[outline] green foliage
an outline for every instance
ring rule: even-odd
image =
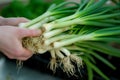
[[[53,0],[49,1],[45,0],[28,0],[28,3],[23,3],[22,1],[18,0],[12,0],[12,1],[9,5],[2,9],[1,14],[1,16],[6,17],[25,17],[29,19],[33,19],[37,17],[46,11],[50,5],[50,4],[55,3],[57,4],[65,0]]]
[[[22,3],[22,2],[17,0],[13,0],[9,5],[4,8],[3,9],[1,13],[1,16],[8,17],[23,17],[32,18],[33,14],[31,12],[26,6],[26,5]]]
[[[120,5],[120,0],[111,0],[112,2],[119,5],[120,7],[119,3]]]
[[[86,58],[84,57],[83,59],[87,65],[88,68],[89,66],[88,70],[89,76],[89,80],[93,80],[93,74],[92,70],[93,70],[101,76],[106,80],[109,80],[109,78],[97,67],[93,64]],[[90,75],[90,73],[91,73],[91,74]]]

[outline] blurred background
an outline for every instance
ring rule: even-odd
[[[57,69],[56,73],[54,73],[50,70],[48,66],[50,58],[49,52],[43,55],[35,55],[28,60],[24,62],[23,66],[18,66],[17,68],[16,60],[11,60],[9,59],[1,53],[0,54],[0,80],[48,80],[46,79],[51,80],[87,80],[87,72],[85,68],[81,70],[82,76],[69,76],[60,69]],[[66,0],[64,0],[0,0],[0,16],[7,17],[24,17],[29,19],[33,19],[37,17],[46,11],[49,6],[53,3],[59,4],[60,3],[64,1]],[[104,55],[102,56],[108,57],[108,60],[116,66],[117,66],[117,70],[114,71],[107,67],[104,67],[105,65],[98,61],[98,64],[97,64],[102,71],[109,76],[111,80],[120,80],[119,76],[120,72],[120,68],[119,70],[120,64],[120,59]],[[95,75],[95,80],[104,80],[96,74]],[[80,2],[80,0],[67,0],[68,1],[73,1]],[[79,73],[76,74],[80,75]]]
[[[57,4],[65,0],[0,0],[1,8],[1,13],[0,11],[1,14],[0,15],[6,17],[25,17],[29,19],[32,19],[40,15],[44,12],[45,12],[49,5],[53,3],[57,3]]]
[[[40,15],[44,12],[45,12],[48,7],[53,3],[59,4],[60,3],[64,1],[66,1],[64,0],[0,0],[0,8],[1,10],[0,15],[6,17],[25,17],[29,19],[32,19]],[[79,2],[79,0],[74,0],[74,1]],[[67,1],[71,1],[73,0],[66,0]]]

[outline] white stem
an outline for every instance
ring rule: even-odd
[[[38,22],[40,23],[37,23],[29,27],[29,29],[38,29],[42,26],[43,22]]]
[[[27,23],[22,23],[18,24],[18,27],[23,28],[25,28],[25,26],[23,26]]]
[[[43,27],[45,31],[49,31],[53,29],[59,28],[70,27],[71,25],[82,24],[83,20],[78,18],[76,18],[76,19],[63,22],[58,23],[54,22],[55,23],[50,23],[43,25]]]
[[[43,28],[46,32],[51,30],[53,25],[50,23],[46,23],[48,24],[43,24]]]
[[[69,50],[65,48],[60,48],[60,49],[66,56],[70,56],[70,54],[71,54]]]
[[[44,43],[46,45],[50,45],[52,43],[62,39],[65,39],[74,37],[76,35],[58,35],[60,36],[56,36],[52,38],[45,40]]]
[[[41,54],[45,54],[43,53],[47,52],[47,49],[38,49],[38,53]]]
[[[24,25],[24,27],[28,27],[33,25],[38,22],[51,15],[51,12],[47,12],[49,11],[46,12],[42,15],[28,22]]]
[[[84,35],[75,37],[71,39],[67,39],[62,41],[56,42],[55,41],[53,45],[54,47],[55,48],[59,48],[64,46],[69,45],[76,42],[81,41],[87,40],[91,40],[94,36],[90,34],[86,35]]]
[[[50,53],[52,58],[56,58],[55,54],[55,50],[50,50]]]
[[[76,15],[72,15],[62,18],[55,20],[55,22],[61,22],[68,21],[74,19]]]
[[[63,29],[58,29],[47,32],[43,34],[44,38],[48,38],[47,39],[54,36],[63,32],[69,29],[67,28],[61,28]]]
[[[55,51],[57,56],[62,59],[64,58],[64,55],[59,51],[61,50],[56,49]]]
[[[51,16],[52,17],[48,17],[42,20],[42,21],[35,24],[29,27],[29,29],[40,29],[38,28],[42,27],[42,25],[50,21],[55,19],[55,17]]]

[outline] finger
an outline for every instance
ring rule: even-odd
[[[24,49],[24,53],[21,54],[24,54],[18,57],[16,57],[17,60],[21,60],[24,61],[30,58],[31,56],[32,58],[33,53],[32,55],[31,51]]]
[[[28,58],[32,56],[33,54],[31,51],[24,48],[23,50],[23,54],[22,57],[28,57]]]
[[[17,60],[24,61],[28,60],[30,57],[20,57],[16,58]]]
[[[15,55],[11,55],[7,54],[7,56],[10,60],[11,59],[24,60],[24,61],[30,58],[30,56],[31,58],[33,54],[28,50],[24,50],[23,53],[19,53],[21,54],[17,53]]]
[[[14,58],[18,60],[26,60],[30,58],[31,56],[32,58],[32,54],[33,55],[31,51],[28,50],[23,48],[21,51],[21,52],[15,54],[17,55],[14,55]]]
[[[15,59],[15,57],[14,56],[9,54],[9,53],[5,51],[3,52],[7,58],[11,59]]]
[[[5,25],[17,26],[19,23],[24,23],[30,21],[28,19],[24,18],[6,18],[5,21]]]
[[[22,28],[19,30],[19,34],[21,38],[27,37],[38,36],[42,33],[41,30],[34,30],[33,28],[33,30]]]

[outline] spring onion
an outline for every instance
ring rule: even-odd
[[[43,32],[41,36],[35,37],[28,37],[24,38],[22,42],[24,47],[30,50],[34,53],[44,54],[45,52],[49,51],[51,55],[50,68],[51,70],[55,71],[57,67],[61,67],[65,73],[66,72],[70,77],[70,75],[74,75],[76,71],[73,63],[77,64],[78,71],[79,70],[84,66],[82,62],[85,62],[89,68],[87,68],[89,72],[87,73],[93,73],[93,71],[98,71],[97,73],[102,76],[105,80],[109,80],[109,78],[93,64],[95,63],[93,56],[97,58],[104,63],[110,67],[110,68],[115,69],[115,68],[112,64],[97,53],[93,51],[98,51],[103,53],[106,54],[118,57],[120,57],[120,50],[113,47],[108,43],[115,42],[119,42],[120,38],[120,17],[119,19],[120,13],[120,7],[116,5],[112,6],[111,6],[105,3],[109,0],[97,0],[99,1],[93,0],[81,0],[80,5],[79,3],[71,2],[64,2],[58,5],[53,4],[44,14],[26,23],[20,25],[19,27],[31,29],[39,29],[43,30]],[[92,80],[93,76],[89,76],[88,80]]]

